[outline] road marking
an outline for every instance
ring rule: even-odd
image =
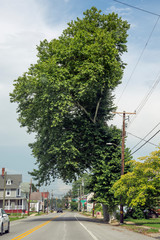
[[[94,234],[89,230],[88,231],[87,227],[85,227],[78,219],[76,215],[75,217],[76,219],[80,224],[90,235],[94,240],[98,240]]]
[[[48,221],[47,221],[44,223],[37,226],[32,229],[31,229],[24,233],[10,240],[19,240],[27,236],[33,232],[37,230],[46,225],[55,219],[59,217],[60,216],[55,216],[55,217]],[[61,216],[65,214],[64,212],[63,214],[59,215]]]

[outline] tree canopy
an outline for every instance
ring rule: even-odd
[[[115,196],[118,197],[122,196],[123,203],[130,207],[135,207],[139,206],[147,208],[151,208],[156,207],[157,202],[159,198],[160,192],[160,148],[156,151],[152,152],[149,156],[141,157],[140,160],[142,161],[132,161],[133,169],[133,171],[126,174],[119,180],[114,184],[113,189],[115,192]]]
[[[84,18],[71,21],[60,37],[49,42],[44,39],[37,48],[38,52],[38,59],[36,64],[30,66],[27,72],[14,81],[14,91],[10,94],[12,102],[17,102],[18,119],[22,127],[26,127],[29,133],[35,133],[35,142],[30,145],[33,155],[36,159],[36,163],[39,169],[33,169],[32,176],[42,184],[59,177],[66,182],[71,181],[86,170],[91,169],[94,163],[99,159],[104,158],[106,142],[112,141],[112,137],[106,122],[113,117],[111,112],[115,109],[113,102],[113,96],[112,92],[121,81],[125,65],[121,58],[122,54],[127,50],[126,44],[127,40],[127,31],[129,28],[129,24],[113,13],[107,15],[103,14],[94,7],[84,13]]]

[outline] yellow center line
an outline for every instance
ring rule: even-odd
[[[46,225],[55,219],[59,217],[60,216],[57,216],[48,221],[35,227],[32,229],[31,229],[24,233],[10,240],[19,240],[27,236],[37,230]],[[64,213],[60,215],[61,217]]]

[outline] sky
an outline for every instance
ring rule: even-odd
[[[160,0],[121,0],[121,3],[113,0],[11,0],[0,0],[0,30],[1,34],[0,41],[0,110],[1,114],[0,121],[0,168],[5,167],[8,174],[23,174],[23,182],[29,182],[31,178],[27,171],[32,171],[35,166],[35,160],[32,155],[28,144],[34,141],[34,136],[27,134],[25,128],[21,128],[17,120],[16,104],[10,103],[9,93],[13,91],[13,81],[27,71],[30,65],[36,63],[36,56],[37,52],[36,47],[39,43],[45,39],[49,41],[54,38],[58,38],[66,27],[68,22],[83,17],[83,12],[94,6],[104,14],[115,12],[123,19],[128,21],[130,27],[127,45],[129,51],[124,54],[122,58],[126,65],[122,82],[116,89],[114,93],[115,97],[115,103],[118,112],[134,113],[136,110],[136,115],[126,114],[127,133],[126,146],[132,149],[133,158],[137,160],[140,156],[145,156],[156,150],[160,142],[160,133],[158,132],[160,128],[160,116],[159,112],[160,106],[159,96],[160,90],[160,85],[159,81],[160,75],[160,21],[159,17],[160,11]],[[41,188],[42,191],[53,190],[54,196],[61,196],[72,187],[69,185],[65,185],[61,180],[57,180],[49,186],[45,186]],[[113,121],[109,124],[113,124],[120,128],[122,127],[122,114],[116,114]],[[141,141],[147,134],[146,141],[151,140],[143,146],[145,140]]]

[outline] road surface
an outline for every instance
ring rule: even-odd
[[[37,216],[31,216],[25,219],[20,220],[11,222],[10,233],[7,233],[2,236],[0,236],[0,240],[2,239],[7,240],[17,240],[21,239],[28,240],[84,240],[149,240],[156,239],[144,235],[126,230],[119,226],[112,226],[91,218],[85,217],[77,213],[71,212],[65,212],[63,213],[51,213],[47,215]]]

